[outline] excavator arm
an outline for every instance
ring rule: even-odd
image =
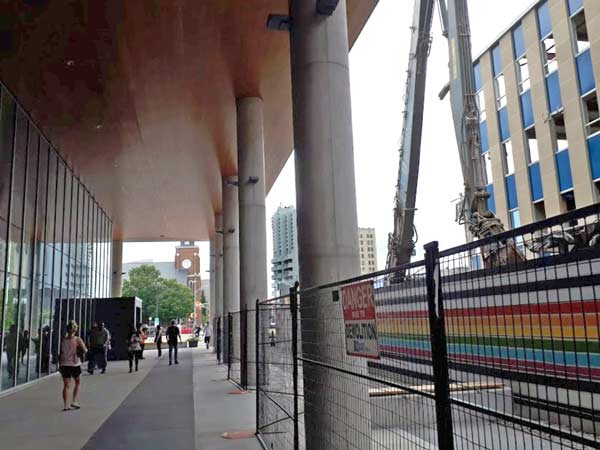
[[[400,160],[394,205],[394,231],[388,236],[388,245],[387,268],[394,267],[408,263],[413,253],[415,244],[414,221],[420,154],[426,80],[427,61],[431,42],[431,30],[434,6],[434,0],[417,0],[414,7],[411,31],[411,43],[404,100],[403,125],[399,152]]]
[[[479,112],[476,104],[467,0],[437,0],[444,34],[448,39],[450,81],[448,87],[459,154],[464,184],[464,189],[457,217],[459,223],[466,226],[471,238],[479,239],[500,233],[504,230],[502,223],[488,208],[488,193],[485,188],[486,183],[483,161],[480,150]],[[409,262],[414,249],[414,216],[421,144],[427,62],[431,40],[431,31],[434,0],[415,0],[414,7],[410,55],[407,76],[404,119],[401,138],[400,161],[394,209],[394,232],[389,236],[387,267],[395,267]],[[484,263],[489,267],[525,259],[511,240],[482,248]]]

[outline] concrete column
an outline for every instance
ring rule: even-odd
[[[209,305],[209,313],[208,315],[210,324],[213,324],[213,319],[215,316],[214,311],[215,313],[215,256],[215,237],[212,237],[209,241],[209,272],[210,276],[209,283],[209,297],[208,301]]]
[[[223,233],[223,218],[222,214],[215,214],[215,229],[216,231],[214,241],[215,249],[214,295],[213,293],[214,301],[214,317],[220,317],[223,313]],[[216,337],[215,338],[215,343],[213,346],[213,351],[216,352]],[[217,330],[215,328],[214,332],[216,336]]]
[[[301,286],[307,287],[355,276],[360,273],[353,150],[346,11],[346,0],[341,0],[331,16],[316,15],[315,1],[291,1],[291,12],[293,23],[290,42],[291,58],[299,256]],[[368,449],[370,445],[370,412],[367,388],[364,384],[314,365],[303,364],[306,450],[330,448],[347,449]],[[331,292],[322,291],[301,296],[301,312],[302,354],[310,358],[366,372],[366,361],[346,356],[343,317],[340,303],[331,301]]]
[[[581,96],[579,90],[578,75],[574,50],[571,37],[571,25],[566,2],[559,0],[551,0],[549,3],[554,35],[556,42],[556,52],[559,70],[561,97],[563,101],[565,125],[568,140],[569,156],[576,204],[578,208],[595,203],[595,188],[592,180],[587,141],[586,129],[581,125],[585,123],[583,114]]]
[[[265,199],[266,194],[263,125],[263,104],[262,99],[254,97],[237,99],[237,133],[239,190],[239,223],[240,269],[240,302],[250,311],[255,310],[256,299],[267,299],[267,269],[266,222]],[[248,371],[248,385],[256,385],[255,352],[255,315],[249,311],[246,330]]]
[[[517,81],[516,66],[512,40],[512,33],[508,33],[502,37],[500,43],[502,55],[503,67],[503,72],[505,77],[507,106],[515,170],[516,186],[521,225],[525,225],[534,221],[534,216],[529,177],[529,173],[528,148],[525,139],[525,135],[522,131],[523,127],[519,89]],[[506,223],[506,229],[510,228],[511,223]]]
[[[510,227],[506,189],[500,132],[494,86],[494,81],[492,64],[490,52],[485,52],[480,59],[481,69],[481,75],[484,86],[485,104],[486,108],[488,133],[488,139],[491,157],[491,165],[494,193],[494,198],[496,209],[496,215],[502,222],[506,230]]]
[[[119,240],[113,240],[112,245],[112,259],[111,296],[114,297],[121,297],[122,293],[122,273],[123,271],[122,262],[123,242]]]
[[[525,16],[522,21],[530,73],[532,102],[536,134],[538,141],[540,169],[544,196],[545,215],[549,217],[560,214],[562,210],[561,206],[562,202],[558,186],[558,179],[555,156],[555,147],[553,140],[547,100],[545,80],[536,14],[535,10]]]
[[[230,312],[234,312],[239,311],[240,307],[239,236],[239,207],[236,177],[227,177],[223,179],[223,289],[223,315],[226,316]],[[228,362],[228,354],[227,325],[222,328],[224,333],[223,346],[223,361]]]

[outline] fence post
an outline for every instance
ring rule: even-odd
[[[449,376],[443,304],[439,256],[438,242],[434,241],[424,246],[425,252],[426,280],[429,316],[433,371],[435,390],[435,399],[438,445],[440,450],[454,450],[452,415],[452,408],[450,403],[449,382]]]
[[[290,297],[291,323],[292,350],[293,402],[293,425],[294,429],[293,442],[293,450],[299,450],[299,445],[298,394],[298,340],[297,335],[298,327],[297,314],[298,310],[297,293],[298,282],[296,282],[294,286],[290,288]]]
[[[260,304],[258,298],[255,305],[255,359],[256,393],[256,409],[255,413],[256,427],[256,434],[259,435],[260,423],[260,416],[259,418],[260,410],[260,352],[259,337],[260,316],[259,312]]]
[[[247,342],[247,312],[248,312],[246,304],[244,304],[240,313],[240,378],[241,386],[243,390],[247,390],[248,361]]]
[[[221,316],[216,317],[216,346],[217,360],[218,364],[221,364],[221,345],[222,341],[221,330]]]
[[[233,345],[232,338],[232,314],[230,311],[227,316],[227,323],[226,327],[227,337],[227,348],[225,358],[224,358],[227,363],[228,369],[228,379],[231,379],[231,365],[232,343]]]

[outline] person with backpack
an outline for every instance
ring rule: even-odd
[[[77,401],[80,388],[81,361],[87,350],[83,340],[77,336],[78,325],[74,320],[70,320],[66,327],[66,333],[61,340],[59,359],[59,371],[63,379],[63,386],[62,395],[64,406],[62,411],[67,411],[71,409],[79,409],[81,408]],[[68,396],[71,378],[74,380],[74,385],[72,397],[72,401],[69,408]]]
[[[132,326],[129,334],[128,345],[129,374],[133,372],[133,364],[135,361],[135,371],[138,371],[138,366],[142,348],[141,347],[141,334],[140,330]]]
[[[96,363],[103,374],[105,373],[107,365],[107,351],[110,340],[110,334],[104,326],[104,323],[94,322],[92,328],[89,333],[89,345],[88,366],[87,370],[90,375],[94,373]]]
[[[157,325],[155,329],[155,337],[154,341],[156,345],[158,352],[158,358],[160,358],[162,354],[162,340],[163,334],[162,329],[160,325]]]
[[[178,361],[178,339],[180,343],[182,340],[179,328],[176,325],[176,321],[172,319],[171,324],[166,331],[167,340],[169,348],[169,365],[172,365],[172,354],[174,350],[175,356],[175,364],[179,364]]]

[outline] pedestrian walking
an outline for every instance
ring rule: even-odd
[[[148,326],[145,324],[139,327],[140,337],[140,344],[141,348],[140,355],[139,359],[145,359],[143,355],[145,346],[145,343],[147,338],[147,334]]]
[[[163,334],[162,329],[160,325],[157,325],[155,331],[155,337],[154,341],[156,345],[158,352],[158,358],[160,358],[162,354],[162,340]]]
[[[63,379],[63,386],[62,395],[64,406],[62,411],[67,411],[71,409],[79,409],[81,408],[77,401],[80,388],[81,360],[87,349],[82,339],[77,336],[78,326],[74,320],[70,320],[66,327],[66,332],[61,341],[59,360],[59,371]],[[74,382],[72,400],[69,407],[68,397],[71,380],[72,378]]]
[[[110,334],[104,326],[104,323],[94,322],[92,328],[89,333],[89,343],[88,366],[87,370],[90,375],[94,373],[96,364],[101,371],[101,373],[105,373],[107,365],[107,352],[110,339]]]
[[[141,353],[141,331],[132,327],[129,334],[128,345],[129,374],[132,373],[133,369],[134,361],[135,363],[135,371],[138,371],[138,366]]]
[[[204,328],[204,341],[206,345],[206,348],[209,349],[211,339],[213,330],[211,325],[210,322],[207,322]]]
[[[179,328],[176,325],[176,321],[172,319],[171,324],[167,329],[166,333],[169,350],[169,365],[172,365],[172,354],[174,351],[175,360],[175,364],[179,364],[178,361],[178,341],[181,342],[182,340]]]

